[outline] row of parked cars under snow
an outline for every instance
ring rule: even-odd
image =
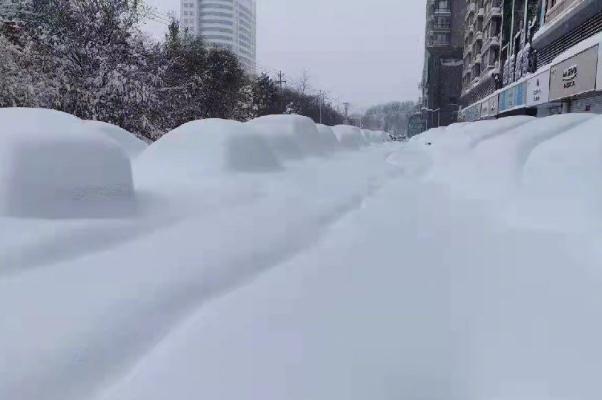
[[[245,123],[227,120],[211,119],[189,122],[168,133],[155,143],[149,145],[132,134],[116,126],[96,121],[83,121],[71,115],[51,110],[35,109],[5,108],[0,111],[0,216],[38,218],[118,217],[132,215],[137,207],[132,165],[147,179],[162,179],[184,181],[230,173],[256,173],[282,170],[287,163],[312,157],[326,157],[340,151],[358,150],[371,144],[387,142],[389,138],[385,132],[367,130],[345,125],[330,127],[314,123],[311,119],[296,115],[265,116]]]

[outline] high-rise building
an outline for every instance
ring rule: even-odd
[[[465,17],[463,82],[462,99],[463,104],[469,104],[474,101],[494,92],[498,84],[496,80],[500,80],[501,68],[502,24],[503,0],[469,0]]]
[[[464,23],[466,0],[428,0],[426,12],[426,35],[424,68],[421,86],[422,90],[421,109],[426,128],[448,125],[456,121],[458,112],[462,85],[462,61],[464,34]]]
[[[248,73],[255,73],[256,65],[256,0],[181,0],[181,25],[192,34],[200,36],[208,45],[229,49],[236,55],[243,66]]]

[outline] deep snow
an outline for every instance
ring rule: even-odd
[[[539,119],[516,117],[431,130],[405,143],[378,143],[383,135],[348,127],[318,128],[297,117],[270,117],[246,125],[225,121],[194,122],[175,130],[133,160],[133,176],[140,210],[136,217],[120,219],[28,219],[0,217],[0,398],[21,400],[276,399],[570,400],[600,398],[598,378],[602,365],[602,324],[596,318],[602,308],[602,185],[602,116],[570,115]],[[243,136],[253,155],[234,144]]]

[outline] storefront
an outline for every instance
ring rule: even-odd
[[[480,119],[487,119],[491,117],[489,110],[488,103],[488,99],[484,99],[480,104],[481,112]]]
[[[554,101],[571,98],[580,95],[596,90],[596,85],[598,78],[599,45],[597,45],[551,67],[550,72],[550,89],[549,100]]]
[[[477,120],[481,119],[481,103],[477,103],[477,104],[471,106],[463,110],[462,113],[464,121],[469,122],[477,121]]]
[[[491,118],[492,118],[496,117],[499,112],[498,94],[496,93],[488,98],[487,101],[488,113],[490,117]]]
[[[499,112],[500,114],[512,111],[518,109],[526,107],[526,100],[527,82],[523,81],[516,84],[510,87],[503,91],[499,95]]]

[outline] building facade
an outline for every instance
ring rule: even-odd
[[[464,36],[464,20],[466,5],[466,0],[428,0],[426,12],[426,35],[424,69],[421,85],[422,92],[421,107],[425,128],[449,125],[457,120],[462,84],[462,60]]]
[[[478,40],[472,36],[479,28],[478,20],[472,20],[472,15],[478,16],[471,6],[467,7],[467,15],[464,74],[461,119],[470,121],[519,114],[542,116],[560,113],[583,112],[602,113],[602,0],[505,0],[502,4],[499,62],[500,68],[493,68],[491,73],[477,77],[478,69],[471,65],[471,54],[478,45]],[[485,58],[487,50],[482,48],[482,54]],[[475,10],[480,5],[477,0]]]
[[[256,69],[256,0],[181,0],[181,25],[192,34],[200,36],[207,44],[231,50],[238,58],[245,70],[250,74],[254,74]]]
[[[543,0],[541,10],[542,27],[535,35],[533,39],[533,46],[538,52],[538,68],[548,64],[557,56],[571,47],[588,38],[602,31],[602,1],[598,0]]]
[[[541,0],[469,0],[466,15],[462,102],[463,106],[475,103],[489,96],[497,90],[514,82],[531,72],[536,70],[535,54],[531,45],[531,41],[541,22],[540,17]]]
[[[469,0],[466,13],[465,21],[463,71],[462,90],[462,101],[463,105],[469,104],[494,92],[499,85],[502,70],[501,59],[503,8],[503,0]]]
[[[537,52],[537,64],[540,69],[550,68],[550,96],[548,102],[538,106],[538,115],[543,116],[557,113],[580,112],[589,112],[602,113],[602,0],[543,0],[541,10],[542,26],[533,39],[533,46]]]

